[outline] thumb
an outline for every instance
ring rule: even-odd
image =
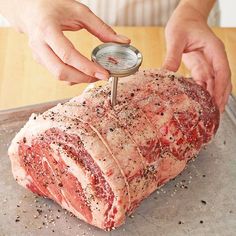
[[[84,28],[90,32],[92,34],[104,42],[114,42],[126,44],[129,44],[131,40],[127,37],[126,36],[117,34],[111,27],[104,22],[98,17],[88,8],[82,4],[81,4],[85,9],[85,14],[82,14],[80,20],[82,23]]]
[[[182,58],[182,54],[184,50],[184,44],[179,42],[182,42],[178,40],[169,39],[171,40],[167,40],[167,49],[166,54],[163,65],[163,68],[171,71],[176,72],[180,66]]]

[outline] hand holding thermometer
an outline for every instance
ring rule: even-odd
[[[111,104],[112,106],[116,105],[118,78],[128,76],[135,73],[139,68],[142,62],[143,57],[139,50],[134,47],[130,45],[117,44],[113,43],[106,43],[96,47],[92,52],[91,59],[95,62],[99,64],[109,72],[112,79],[111,98]]]

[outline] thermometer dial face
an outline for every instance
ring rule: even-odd
[[[110,75],[116,77],[121,77],[130,75],[136,72],[140,66],[142,62],[142,56],[140,52],[135,48],[129,45],[125,45],[108,43],[107,44],[103,44],[95,48],[92,53],[92,60],[100,65],[110,72]]]

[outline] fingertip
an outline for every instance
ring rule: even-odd
[[[195,80],[196,83],[203,88],[206,89],[207,86],[205,82],[197,80]],[[211,93],[211,95],[212,95],[212,94]]]
[[[181,56],[180,58],[176,56],[176,57],[171,56],[167,56],[165,59],[163,64],[162,67],[164,69],[175,72],[179,69],[181,62],[181,58],[182,60]]]
[[[109,74],[107,73],[96,72],[94,75],[94,77],[98,79],[99,80],[108,80],[109,78]]]
[[[96,78],[90,77],[90,79],[85,83],[95,83],[99,80]]]
[[[217,106],[219,109],[220,113],[223,113],[224,111],[225,103],[224,105],[223,98],[221,97],[217,97],[219,98],[215,98],[215,102]]]
[[[69,86],[72,86],[78,83],[72,82],[65,81],[65,84]]]
[[[132,39],[130,39],[126,36],[124,35],[119,34],[115,35],[117,39],[116,41],[120,43],[126,44],[130,44],[131,40]]]
[[[225,105],[221,105],[219,109],[221,114],[224,113],[225,109]]]
[[[231,83],[230,83],[227,88],[224,94],[224,97],[222,101],[224,102],[222,102],[225,108],[226,105],[227,106],[229,98],[232,88],[232,87]]]
[[[163,63],[162,68],[169,71],[176,72],[177,71],[179,67],[177,63],[173,61],[169,60],[167,60]]]
[[[225,101],[225,97],[222,97],[220,105],[220,113],[223,113],[225,111],[225,107],[227,103],[227,101]]]

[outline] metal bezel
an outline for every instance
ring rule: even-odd
[[[92,61],[97,63],[100,64],[97,61],[97,54],[103,49],[108,47],[112,47],[113,51],[116,47],[120,52],[120,48],[122,50],[131,51],[136,55],[137,59],[136,65],[128,69],[122,70],[121,70],[118,72],[113,72],[108,70],[110,74],[111,77],[123,77],[128,76],[135,73],[139,68],[143,60],[143,57],[140,51],[136,48],[130,45],[125,44],[109,43],[105,43],[96,47],[92,52],[91,57]]]

